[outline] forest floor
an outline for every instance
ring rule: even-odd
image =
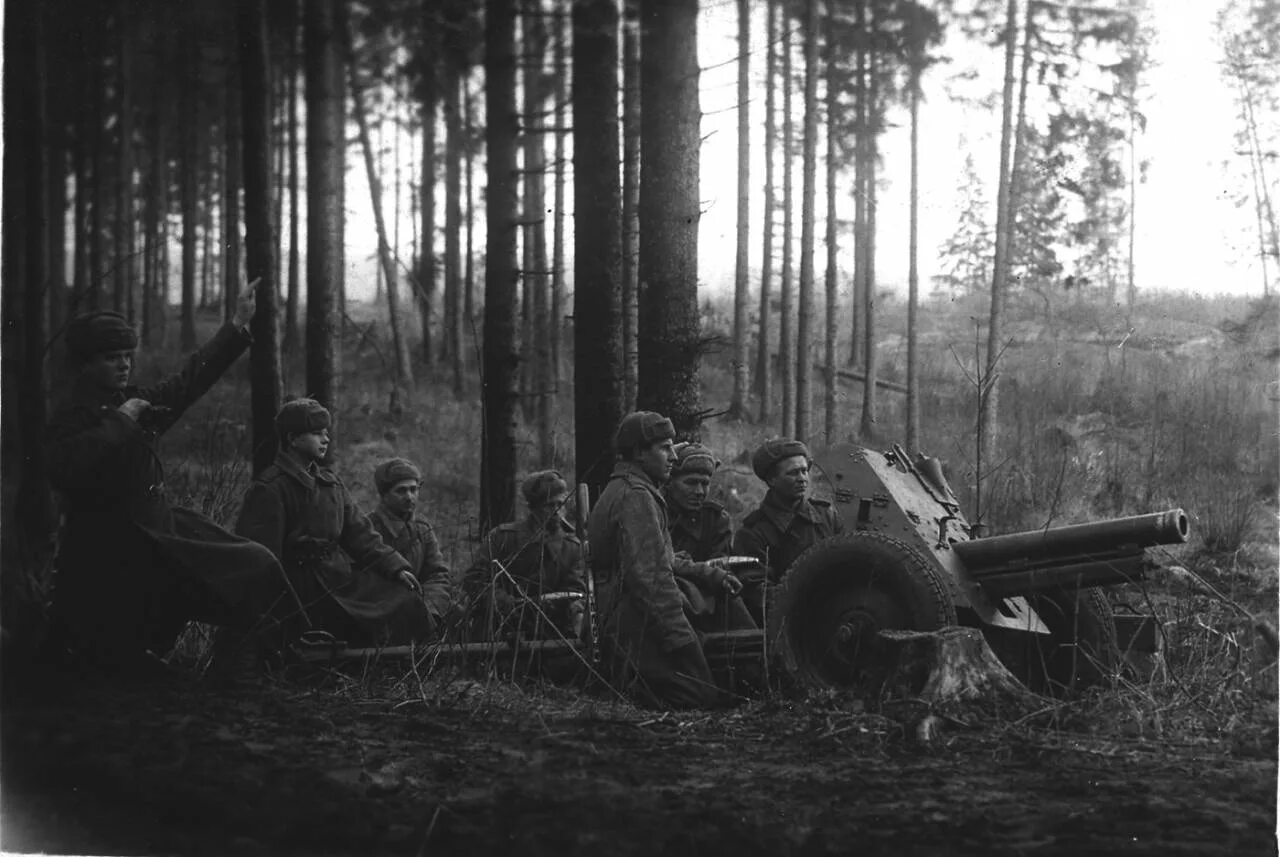
[[[797,701],[774,697],[715,712],[655,713],[581,691],[535,683],[434,677],[394,693],[367,677],[330,675],[278,678],[246,691],[219,693],[191,675],[141,687],[99,679],[47,681],[40,687],[6,688],[3,701],[0,849],[9,852],[104,854],[737,854],[1087,854],[1232,855],[1276,853],[1276,753],[1274,729],[1250,739],[1170,741],[1028,722],[946,725],[939,740],[919,744],[909,717],[864,711],[858,702],[828,693]]]

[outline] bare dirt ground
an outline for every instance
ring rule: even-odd
[[[1276,853],[1276,755],[1274,733],[1248,745],[1227,740],[1178,743],[1112,738],[1021,724],[947,724],[938,742],[916,742],[911,717],[868,713],[832,694],[802,701],[764,700],[716,712],[656,713],[573,690],[461,679],[376,695],[323,681],[276,681],[247,692],[219,693],[192,679],[159,686],[124,687],[105,681],[60,681],[37,692],[6,686],[3,704],[0,848],[6,851],[107,854],[684,854],[1078,855],[1083,854],[1231,855]]]

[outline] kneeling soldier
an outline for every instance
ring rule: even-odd
[[[472,626],[478,636],[486,639],[502,633],[517,632],[523,637],[536,639],[579,638],[584,614],[583,600],[563,593],[586,593],[582,575],[583,552],[581,542],[562,514],[568,495],[567,484],[559,472],[547,469],[531,474],[522,482],[522,492],[529,512],[523,520],[503,524],[489,531],[463,582],[472,610]],[[558,600],[550,601],[543,598],[554,593]]]

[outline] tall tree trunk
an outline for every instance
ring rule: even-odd
[[[253,433],[253,470],[256,475],[272,464],[276,450],[274,421],[282,399],[278,315],[273,255],[275,247],[271,217],[272,194],[270,120],[270,79],[265,0],[238,0],[239,57],[242,70],[242,107],[246,265],[248,281],[259,281],[255,292],[256,310],[251,325],[253,343],[250,355],[251,371],[251,402]]]
[[[383,210],[383,191],[375,159],[364,102],[364,94],[355,60],[353,47],[348,43],[348,77],[352,98],[352,107],[357,123],[370,194],[378,243],[378,253],[385,279],[386,295],[395,361],[397,386],[402,387],[405,396],[411,396],[414,384],[408,342],[403,330],[395,257],[388,239]],[[351,35],[344,32],[343,37],[349,40]]]
[[[519,119],[515,101],[515,0],[487,0],[485,32],[486,127],[487,172],[485,310],[483,337],[483,429],[480,522],[482,531],[494,523],[512,520],[515,511],[516,475],[516,383],[518,360],[515,344],[516,284],[516,225],[518,206],[516,155]]]
[[[782,55],[783,113],[782,132],[783,176],[783,222],[781,279],[779,287],[780,297],[779,364],[782,390],[782,417],[780,433],[788,437],[793,433],[795,425],[795,367],[796,351],[794,338],[795,314],[793,283],[794,191],[792,146],[793,128],[792,90],[793,86],[791,37],[792,23],[783,6],[780,48]]]
[[[777,66],[776,40],[778,29],[779,0],[767,0],[767,19],[766,40],[767,46],[765,84],[765,164],[763,230],[756,369],[757,391],[759,398],[759,418],[762,423],[772,419],[772,382],[774,370],[770,357],[771,318],[771,286],[773,274],[775,189],[774,149],[776,132],[775,113]]]
[[[975,523],[983,523],[982,486],[986,464],[995,460],[995,448],[998,423],[998,386],[996,382],[996,369],[1002,348],[1004,303],[1006,299],[1008,264],[1010,246],[1012,189],[1011,163],[1013,139],[1015,60],[1018,33],[1017,0],[1008,0],[1006,22],[1005,78],[1004,83],[997,202],[997,217],[991,298],[985,366],[979,376],[979,430],[977,459],[975,463]]]
[[[697,0],[642,0],[641,59],[641,166],[639,209],[640,235],[640,280],[645,284],[640,303],[638,406],[668,415],[682,436],[698,437],[700,414],[699,366],[701,348],[697,280],[697,235],[700,216],[699,175],[700,126],[699,71],[697,56]]]
[[[815,251],[815,212],[818,121],[817,80],[818,21],[817,0],[806,0],[804,10],[805,19],[804,48],[805,55],[804,120],[802,151],[802,192],[801,247],[797,327],[796,370],[796,410],[795,437],[804,440],[812,440],[811,435],[814,307]]]
[[[438,102],[438,70],[442,44],[440,11],[435,3],[428,2],[423,5],[423,42],[419,61],[421,65],[420,116],[423,129],[419,206],[421,218],[417,283],[421,330],[421,352],[423,365],[429,369],[435,365],[438,346],[433,335],[433,318],[437,287],[437,270],[435,252],[436,188],[436,114]]]
[[[1255,113],[1255,97],[1247,80],[1242,79],[1239,84],[1249,150],[1251,154],[1251,166],[1257,177],[1257,206],[1260,212],[1260,219],[1266,223],[1266,239],[1260,248],[1264,278],[1264,296],[1269,290],[1266,279],[1266,268],[1268,257],[1280,263],[1280,234],[1272,195],[1273,189],[1266,176],[1266,162],[1272,155],[1265,151],[1258,130],[1258,124]]]
[[[612,437],[626,409],[625,360],[620,344],[623,337],[622,299],[623,235],[622,201],[618,181],[618,14],[615,0],[577,0],[572,7],[573,110],[574,238],[574,400],[576,481],[589,485],[593,496],[606,484],[613,465]]]
[[[554,108],[553,115],[555,130],[553,157],[553,209],[552,272],[550,306],[549,344],[551,365],[551,395],[558,401],[563,369],[563,347],[566,285],[565,280],[565,233],[566,135],[569,131],[565,128],[568,106],[568,82],[569,74],[566,51],[566,32],[567,20],[564,12],[565,0],[552,0],[554,6],[553,19],[553,90]]]
[[[113,309],[125,313],[132,322],[135,315],[133,242],[134,212],[133,162],[131,76],[132,47],[129,42],[129,0],[119,0],[116,16],[117,66],[116,75],[117,140],[118,144],[116,190],[115,255]]]
[[[826,241],[824,362],[825,368],[824,425],[824,440],[828,446],[836,442],[839,435],[837,356],[839,325],[839,242],[836,180],[840,165],[837,152],[838,85],[834,46],[829,38],[826,49],[825,104],[826,126]],[[826,8],[828,19],[834,16],[835,6],[834,0],[827,0]]]
[[[227,63],[223,199],[222,204],[223,242],[223,304],[224,318],[229,320],[233,316],[239,295],[241,263],[240,191],[241,187],[242,159],[240,74],[235,63]],[[245,49],[243,28],[246,22],[241,19],[237,43],[241,51]],[[248,14],[241,8],[240,15]]]
[[[553,462],[552,405],[551,329],[549,264],[547,256],[547,230],[545,134],[542,129],[526,127],[524,137],[524,207],[526,258],[523,283],[532,300],[532,392],[540,461],[549,467]],[[544,10],[541,0],[524,0],[522,19],[522,39],[525,75],[524,82],[524,111],[526,125],[545,125],[546,81],[543,63],[547,48],[547,35],[543,20]]]
[[[473,190],[474,176],[474,146],[469,143],[464,149],[465,205],[463,212],[465,239],[464,276],[464,322],[468,331],[474,335],[475,311],[474,241],[475,197]],[[465,139],[471,141],[474,135],[474,121],[470,82],[467,76],[463,80]]]
[[[93,192],[90,237],[90,290],[88,307],[95,310],[106,306],[105,281],[108,273],[106,266],[105,232],[107,224],[107,137],[105,129],[107,118],[105,75],[105,41],[101,41],[97,47],[91,47],[91,73],[86,76],[86,83],[91,92],[91,112],[93,125],[91,134],[93,159],[92,174],[92,188]],[[92,23],[106,28],[105,13]],[[194,69],[191,73],[190,83],[194,87],[197,80]],[[193,68],[198,64],[198,57],[192,56],[190,62]],[[194,110],[194,104],[187,109]]]
[[[45,154],[47,177],[45,188],[47,198],[45,203],[48,220],[47,248],[48,258],[47,288],[43,298],[47,314],[48,330],[53,336],[64,328],[67,304],[66,271],[67,148],[63,126],[53,104],[46,97],[46,150]],[[48,59],[46,59],[46,80],[50,76]]]
[[[91,224],[89,215],[92,192],[89,186],[92,162],[90,139],[90,110],[76,111],[72,149],[75,173],[74,224],[74,240],[72,293],[68,310],[69,315],[73,315],[91,305],[90,293],[92,277],[90,266]],[[79,73],[85,74],[83,67]]]
[[[908,277],[906,403],[906,445],[909,452],[920,451],[918,331],[919,278],[918,267],[919,176],[919,111],[921,78],[923,59],[918,57],[912,59],[909,72],[910,147],[909,232],[908,261]]]
[[[197,97],[182,98],[183,121],[182,172],[180,189],[182,214],[182,281],[180,345],[183,351],[190,351],[196,347],[195,313],[196,293],[196,267],[198,168],[198,128],[199,114]],[[187,47],[187,93],[194,94],[199,90],[200,64],[194,25],[188,21],[190,29]]]
[[[463,317],[461,249],[462,230],[461,177],[463,148],[460,90],[462,86],[465,67],[465,56],[459,46],[446,53],[444,80],[444,112],[446,131],[445,164],[445,243],[444,266],[445,327],[442,339],[442,358],[448,360],[451,368],[454,394],[461,395],[464,389]]]
[[[738,117],[736,243],[733,330],[733,386],[729,411],[734,418],[742,418],[746,413],[746,399],[749,383],[748,314],[749,284],[750,173],[750,47],[751,15],[750,0],[737,0],[738,27],[737,96]]]
[[[855,48],[854,92],[855,106],[854,176],[853,194],[854,200],[854,265],[851,307],[849,367],[857,367],[863,358],[862,315],[861,309],[866,291],[866,213],[867,207],[865,167],[866,163],[866,137],[869,124],[869,113],[867,105],[867,62],[866,7],[868,0],[855,0]]]
[[[868,123],[865,147],[866,161],[864,166],[866,207],[864,275],[864,380],[862,410],[859,431],[861,439],[868,443],[878,440],[877,387],[878,366],[876,340],[876,293],[878,289],[876,274],[877,206],[878,195],[877,182],[878,138],[881,110],[878,81],[879,65],[876,52],[869,48],[867,97],[868,103]],[[876,25],[873,14],[869,29],[874,33]]]
[[[286,118],[287,126],[289,173],[288,184],[289,206],[289,247],[288,270],[283,337],[283,353],[292,353],[300,343],[299,321],[300,283],[299,209],[298,128],[298,78],[301,61],[301,53],[298,42],[300,27],[294,27],[290,34],[290,61],[287,67],[288,81],[288,114]]]
[[[625,19],[622,29],[623,113],[622,144],[623,154],[621,215],[622,221],[622,286],[621,305],[622,319],[623,413],[636,408],[639,368],[639,323],[641,282],[640,277],[640,235],[639,222],[641,105],[640,90],[640,0],[624,0]]]
[[[141,334],[141,343],[144,347],[152,345],[156,329],[163,325],[157,314],[163,314],[167,298],[162,272],[162,239],[164,223],[167,217],[167,184],[168,180],[167,143],[162,120],[164,89],[161,76],[153,75],[153,84],[150,135],[152,143],[151,154],[151,172],[148,190],[147,254],[151,274],[144,280]],[[167,23],[168,15],[167,11],[160,20]]]
[[[342,194],[345,144],[340,134],[344,103],[340,74],[336,0],[308,0],[304,4],[304,29],[306,120],[307,239],[306,392],[333,410],[336,406],[336,382],[341,326],[339,301],[342,278],[340,249],[343,239]]]

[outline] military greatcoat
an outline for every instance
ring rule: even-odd
[[[305,610],[302,624],[327,631],[354,644],[396,643],[431,636],[431,618],[420,596],[397,580],[399,573],[410,569],[409,562],[383,541],[367,517],[360,513],[344,484],[330,469],[303,465],[282,451],[274,463],[255,479],[246,496],[236,528],[238,533],[266,546],[281,561]]]
[[[66,401],[55,410],[48,428],[46,450],[51,481],[64,500],[65,524],[60,539],[53,610],[54,629],[72,648],[105,662],[125,662],[148,650],[164,655],[189,619],[248,629],[267,618],[284,591],[281,565],[264,547],[232,534],[193,510],[171,506],[165,491],[163,469],[155,447],[159,437],[210,388],[251,342],[247,332],[228,323],[207,343],[189,357],[180,371],[154,385],[112,391],[79,380]],[[136,421],[117,410],[129,398],[142,398],[156,406]]]
[[[407,519],[390,511],[382,503],[368,516],[371,523],[386,544],[405,558],[422,588],[423,600],[431,619],[433,629],[439,629],[450,609],[453,599],[451,572],[444,559],[438,540],[430,523],[420,516]]]
[[[731,555],[732,533],[730,517],[724,507],[712,501],[706,501],[695,511],[672,510],[670,520],[670,531],[673,547],[677,554],[687,556],[695,561],[677,567],[677,582],[687,599],[686,609],[696,629],[703,632],[747,629],[758,627],[739,598],[730,595],[723,588],[724,571],[705,564],[707,560]]]
[[[609,642],[610,667],[614,682],[634,692],[640,701],[653,705],[690,707],[713,704],[717,695],[700,641],[686,614],[686,600],[676,582],[676,570],[698,565],[703,573],[708,566],[675,556],[668,527],[666,504],[659,489],[637,464],[619,461],[590,515],[588,526],[591,566],[595,579],[602,634]]]
[[[465,592],[473,606],[474,628],[481,636],[492,631],[501,617],[496,615],[492,622],[488,615],[490,607],[503,614],[517,612],[521,629],[535,631],[535,636],[545,636],[537,630],[536,611],[516,597],[516,588],[534,598],[545,593],[570,591],[585,592],[582,571],[583,552],[581,542],[569,524],[560,518],[553,519],[549,526],[542,526],[527,516],[523,521],[502,524],[488,533],[464,579]],[[541,609],[563,633],[571,626],[572,615],[580,612],[582,604],[564,603],[541,605]]]

